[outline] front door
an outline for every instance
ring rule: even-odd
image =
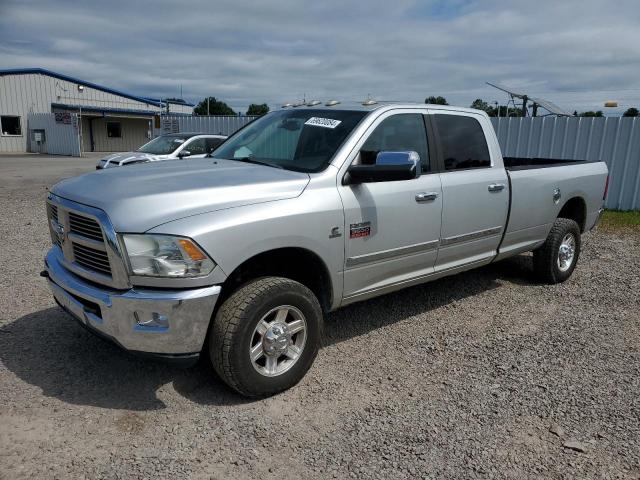
[[[421,110],[406,109],[388,112],[380,116],[372,125],[359,143],[349,163],[373,163],[379,151],[416,151],[421,157],[422,173],[417,179],[338,186],[343,203],[345,215],[345,244],[344,295],[345,299],[362,297],[371,293],[433,272],[437,255],[441,223],[442,191],[438,174],[432,171],[424,119]]]

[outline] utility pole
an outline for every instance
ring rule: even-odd
[[[208,95],[207,100],[207,116],[211,115],[210,114],[210,111],[209,106],[210,98]]]

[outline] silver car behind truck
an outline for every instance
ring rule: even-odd
[[[103,169],[164,160],[171,160],[187,158],[201,158],[206,156],[216,149],[227,137],[223,135],[217,135],[197,133],[178,133],[158,136],[135,151],[112,153],[101,159],[95,169]]]
[[[234,389],[246,396],[268,396],[295,385],[312,365],[320,343],[324,313],[348,304],[494,262],[523,252],[534,251],[534,274],[547,283],[561,283],[571,276],[580,254],[581,234],[594,227],[602,210],[608,176],[604,162],[568,162],[561,159],[503,158],[493,129],[485,113],[471,109],[419,104],[377,104],[286,109],[265,115],[232,136],[208,158],[164,162],[88,174],[55,184],[47,200],[52,246],[45,259],[45,275],[58,303],[90,330],[134,352],[184,363],[194,362],[200,355],[209,356],[217,373]]]

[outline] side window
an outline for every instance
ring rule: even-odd
[[[3,136],[18,136],[22,135],[21,128],[21,120],[19,116],[6,115],[2,115],[0,118],[0,131]]]
[[[214,150],[222,143],[224,139],[218,138],[210,138],[206,139],[206,153],[210,153]]]
[[[185,150],[189,151],[191,155],[199,155],[209,153],[206,149],[206,139],[200,138],[192,141],[187,144],[184,148]]]
[[[364,164],[374,164],[377,154],[381,151],[414,151],[418,153],[421,160],[423,173],[430,171],[430,164],[424,120],[422,114],[399,114],[388,117],[380,123],[370,135],[362,147],[360,153],[360,161]]]
[[[445,170],[449,171],[461,169],[486,168],[491,166],[490,155],[485,136],[480,123],[474,118],[465,116],[442,114],[436,114],[432,115],[441,144]]]

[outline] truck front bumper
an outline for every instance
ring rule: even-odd
[[[58,248],[52,248],[46,256],[43,276],[47,277],[49,285],[57,303],[90,331],[115,343],[130,352],[188,365],[196,361],[202,348],[213,311],[221,290],[220,286],[181,290],[169,290],[134,288],[122,291],[95,285],[70,272],[62,266],[59,260],[61,254]]]

